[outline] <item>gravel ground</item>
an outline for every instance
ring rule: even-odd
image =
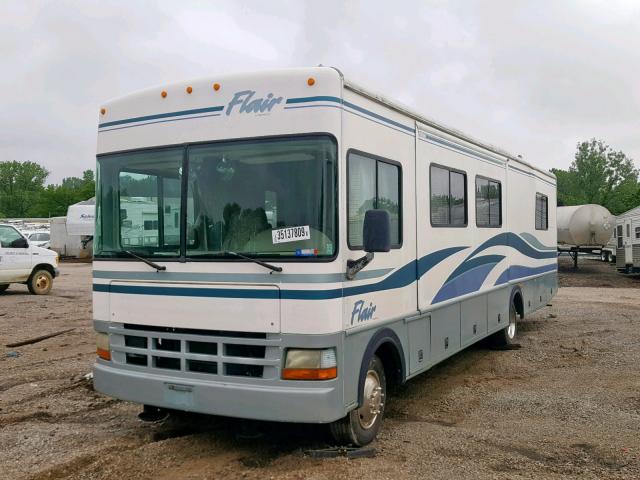
[[[82,376],[90,371],[95,346],[91,324],[90,265],[64,264],[51,296],[31,297],[22,286],[12,286],[0,299],[0,477],[10,479],[82,479],[147,478],[151,479],[274,478],[350,479],[357,478],[433,478],[518,479],[523,478],[640,479],[640,279],[622,277],[610,266],[586,259],[575,274],[566,260],[562,259],[560,278],[562,287],[551,305],[520,323],[521,350],[495,351],[473,346],[398,389],[390,399],[385,424],[375,445],[376,457],[364,459],[314,459],[304,454],[307,449],[327,447],[327,435],[323,427],[249,422],[186,414],[159,424],[144,424],[135,419],[140,407],[98,395]],[[72,327],[69,333],[24,347],[8,348],[4,344]]]

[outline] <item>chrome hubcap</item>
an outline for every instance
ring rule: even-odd
[[[35,281],[36,288],[40,290],[44,290],[48,288],[49,282],[49,278],[45,275],[41,275],[36,278],[36,283]]]
[[[384,404],[384,395],[378,374],[372,370],[368,370],[366,380],[365,378],[363,405],[357,410],[360,424],[363,429],[367,429],[371,428],[382,411]]]
[[[515,337],[516,331],[516,312],[512,305],[510,310],[509,317],[509,324],[507,330],[507,334],[509,338],[509,339],[513,339]]]

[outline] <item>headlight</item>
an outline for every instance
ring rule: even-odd
[[[285,366],[282,373],[282,378],[290,380],[325,380],[332,379],[337,377],[337,368],[336,351],[334,347],[327,349],[288,349],[286,353]]]
[[[109,340],[108,334],[104,333],[96,333],[96,350],[97,356],[105,360],[111,361],[111,358]]]

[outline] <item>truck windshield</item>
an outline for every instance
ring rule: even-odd
[[[184,257],[194,259],[238,258],[233,252],[252,257],[334,257],[336,247],[336,144],[330,136],[310,136],[259,140],[220,142],[183,148],[171,148],[98,156],[98,183],[95,250],[95,256],[99,258],[127,257],[126,249],[142,257]]]

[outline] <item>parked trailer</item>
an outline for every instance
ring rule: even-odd
[[[546,305],[557,290],[556,177],[503,151],[438,124],[344,79],[336,69],[320,67],[243,75],[229,75],[151,89],[106,103],[101,111],[98,138],[98,181],[93,295],[98,357],[94,367],[94,385],[99,392],[145,405],[146,415],[172,409],[262,420],[329,424],[338,442],[362,445],[374,439],[383,419],[388,385],[408,380],[486,336],[502,346],[516,340],[517,319]],[[130,232],[158,232],[144,244],[132,245]],[[157,207],[134,215],[126,210],[141,199]]]
[[[616,241],[617,241],[615,258],[617,270],[622,273],[631,274],[635,274],[640,273],[640,207],[637,207],[619,215],[616,219]]]
[[[567,206],[557,207],[557,223],[558,253],[568,253],[574,260],[574,267],[578,267],[578,257],[580,253],[594,253],[601,254],[603,248],[609,241],[613,233],[616,218],[604,207],[596,204],[585,204],[587,205]]]

